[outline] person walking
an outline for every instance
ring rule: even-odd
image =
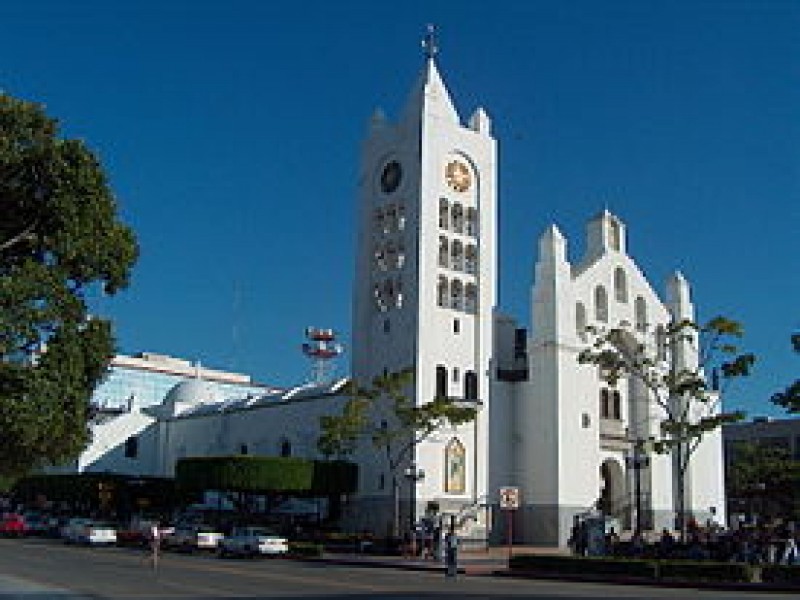
[[[151,552],[150,555],[151,565],[153,570],[157,570],[158,566],[161,540],[161,533],[158,521],[156,521],[151,524],[149,535],[150,547]]]

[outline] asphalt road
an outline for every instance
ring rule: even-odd
[[[340,600],[382,598],[396,600],[417,600],[455,598],[467,600],[521,598],[691,598],[697,600],[716,598],[731,599],[761,597],[773,599],[798,598],[792,594],[767,594],[689,589],[675,589],[459,575],[456,579],[447,579],[441,573],[405,571],[391,568],[357,567],[279,559],[222,560],[217,557],[163,553],[157,572],[150,567],[143,552],[120,548],[93,548],[68,546],[56,541],[0,539],[0,599],[21,598],[36,600],[87,598],[99,599],[180,598],[214,599],[219,598],[312,598]]]

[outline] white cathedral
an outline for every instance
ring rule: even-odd
[[[574,518],[595,512],[600,502],[622,529],[632,529],[637,505],[648,530],[674,526],[677,472],[670,455],[649,454],[647,464],[633,462],[636,443],[658,435],[661,410],[634,379],[609,388],[594,366],[578,364],[578,354],[587,345],[586,326],[628,324],[631,334],[648,348],[655,348],[660,329],[673,320],[695,319],[688,282],[677,272],[669,280],[662,300],[627,253],[625,224],[606,210],[587,222],[586,256],[574,263],[568,260],[567,241],[553,224],[541,236],[531,292],[531,334],[497,311],[497,145],[487,113],[480,108],[463,124],[430,53],[399,118],[390,122],[380,110],[373,115],[363,147],[359,177],[359,218],[353,310],[352,378],[366,383],[379,374],[412,367],[415,373],[412,395],[418,404],[443,395],[478,407],[475,422],[442,430],[417,445],[401,469],[400,511],[411,523],[435,503],[443,514],[457,514],[463,537],[499,540],[505,535],[498,495],[500,488],[516,488],[520,502],[515,514],[515,542],[565,546]],[[121,414],[96,426],[94,440],[78,465],[78,470],[109,470],[137,475],[171,476],[180,457],[245,453],[319,458],[316,446],[319,416],[342,409],[341,381],[228,399],[197,377],[177,385],[159,405],[139,406],[134,402]],[[359,490],[346,504],[345,526],[387,532],[398,507],[385,459],[367,441],[352,457],[360,465]],[[690,464],[686,488],[686,507],[699,521],[707,517],[712,506],[725,522],[721,432],[707,434]],[[696,366],[696,352],[687,344],[662,358]],[[125,451],[135,437],[138,449],[133,457]]]

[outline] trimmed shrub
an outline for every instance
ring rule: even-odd
[[[769,583],[791,583],[800,586],[800,565],[763,565],[761,569],[761,581]]]
[[[731,582],[750,582],[752,578],[752,569],[748,565],[740,563],[724,563],[704,561],[661,561],[659,565],[659,579],[698,581]]]
[[[318,557],[322,555],[323,548],[322,545],[309,542],[293,542],[289,541],[288,552],[289,556],[304,557]]]

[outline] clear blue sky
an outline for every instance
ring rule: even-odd
[[[569,240],[573,259],[582,253],[585,221],[606,206],[628,223],[628,249],[660,292],[669,273],[679,268],[690,281],[701,320],[721,313],[745,323],[747,347],[760,356],[756,376],[730,393],[728,405],[756,414],[780,414],[766,399],[797,375],[800,358],[790,352],[789,335],[800,323],[800,2],[766,0],[717,2],[423,1],[384,2],[133,1],[27,1],[0,5],[0,89],[18,97],[43,103],[69,136],[85,138],[106,167],[124,219],[136,230],[143,251],[128,291],[95,303],[95,309],[116,319],[120,352],[154,351],[199,360],[206,366],[243,371],[267,383],[287,385],[303,381],[310,369],[299,350],[305,326],[333,327],[348,343],[355,240],[354,217],[359,144],[376,105],[396,116],[423,62],[419,42],[428,21],[439,25],[440,69],[463,118],[481,104],[491,116],[499,146],[500,238],[500,309],[529,324],[529,295],[536,240],[548,223],[556,222]],[[346,357],[337,371],[348,371]]]

